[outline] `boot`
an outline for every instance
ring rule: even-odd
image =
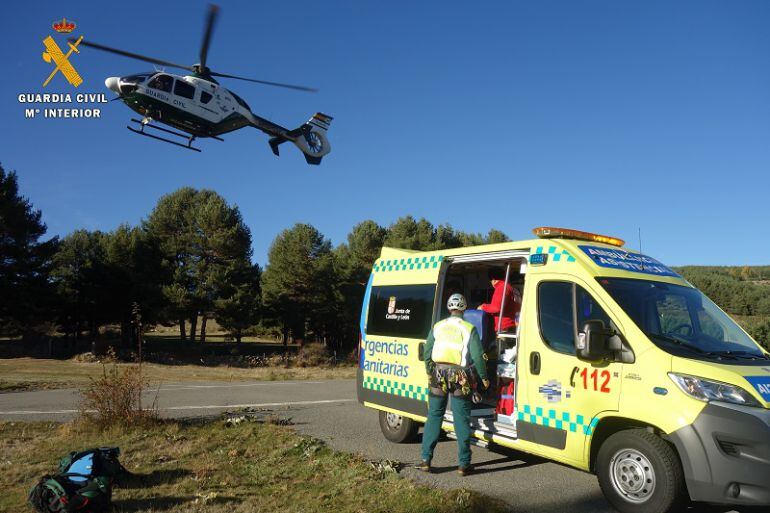
[[[432,469],[431,468],[431,462],[428,460],[422,460],[415,468],[423,472],[430,473]]]

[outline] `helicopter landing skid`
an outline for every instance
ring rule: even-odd
[[[197,138],[193,135],[189,135],[171,130],[155,125],[143,122],[137,119],[132,118],[131,121],[138,124],[141,128],[137,129],[127,125],[129,130],[137,134],[165,142],[200,153],[202,150],[192,146],[193,141]],[[181,143],[167,138],[144,132],[145,127],[150,128],[179,137],[187,140],[187,144]],[[215,137],[215,139],[222,140],[221,138]]]

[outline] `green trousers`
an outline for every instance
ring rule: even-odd
[[[471,433],[470,422],[472,402],[469,398],[462,398],[453,396],[451,400],[454,428],[458,444],[458,462],[460,467],[468,467],[471,462],[471,454],[470,441]],[[423,431],[422,446],[422,460],[431,462],[435,448],[441,433],[441,427],[447,406],[448,396],[436,396],[429,393],[429,408],[428,417]]]

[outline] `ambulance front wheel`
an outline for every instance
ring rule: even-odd
[[[613,434],[602,444],[597,455],[596,470],[601,489],[608,501],[621,513],[672,513],[680,510],[687,502],[688,496],[680,461],[673,447],[653,433],[644,429],[630,429]]]
[[[384,411],[379,411],[379,423],[385,438],[394,443],[405,443],[414,442],[417,438],[419,424],[410,418]]]

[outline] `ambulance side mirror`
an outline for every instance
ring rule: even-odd
[[[601,362],[611,358],[613,350],[611,346],[615,346],[619,341],[615,331],[606,327],[603,321],[599,320],[588,320],[584,324],[580,333],[579,331],[576,346],[576,354],[579,359],[589,362]]]

